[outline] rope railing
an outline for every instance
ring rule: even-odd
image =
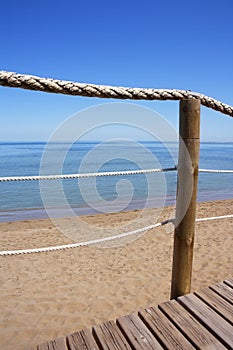
[[[94,173],[66,174],[58,175],[36,176],[24,176],[14,177],[16,176],[10,177],[0,177],[0,182],[21,181],[45,180],[67,179],[82,178],[100,177],[105,176],[120,176],[144,174],[160,172],[165,172],[177,170],[177,167],[171,167],[173,168],[151,169],[145,169],[131,170],[112,172],[100,172]]]
[[[193,116],[198,114],[192,110],[197,102],[199,103],[198,111],[200,108],[200,104],[204,106],[227,115],[233,117],[233,107],[217,100],[199,93],[188,90],[166,89],[142,88],[120,87],[89,84],[45,78],[35,76],[18,74],[12,72],[0,71],[0,85],[3,86],[19,88],[30,90],[79,96],[105,98],[137,100],[179,100],[186,104],[185,108],[190,121],[190,125],[185,125],[186,132],[192,125],[191,120],[197,120]],[[83,242],[60,246],[10,251],[1,251],[0,256],[9,255],[27,254],[31,253],[52,251],[102,243],[141,233],[166,224],[170,222],[174,223],[174,219],[170,219],[153,225],[148,226],[132,231],[109,237],[102,238],[86,242]],[[73,174],[55,175],[4,177],[0,177],[0,182],[15,181],[47,180],[107,176],[124,175],[143,174],[157,172],[177,170],[177,166],[173,168],[161,169],[153,169],[113,172],[81,174]],[[191,275],[190,270],[190,259],[186,261],[189,266],[183,271],[179,271],[179,274],[183,276],[183,280],[179,282],[180,293],[176,294],[176,286],[172,288],[172,292],[176,297],[185,293],[186,285],[190,285],[189,281],[186,282],[187,276]],[[199,169],[199,172],[212,173],[233,173],[233,170],[211,169]],[[196,222],[229,218],[233,218],[233,214],[224,216],[196,219]],[[176,280],[176,274],[174,271],[172,280]],[[184,105],[181,110],[184,114]],[[197,122],[194,126],[198,128]],[[191,232],[194,229],[190,226]],[[193,106],[189,106],[190,102]],[[178,236],[176,232],[175,236]]]
[[[50,247],[38,248],[22,250],[8,251],[2,251],[0,252],[0,256],[9,255],[27,254],[34,253],[53,251],[67,249],[80,247],[92,245],[96,244],[105,243],[110,241],[127,237],[132,235],[136,235],[155,228],[161,226],[162,226],[170,222],[173,222],[174,219],[170,219],[159,223],[153,224],[149,226],[134,230],[134,231],[127,232],[112,236],[89,241],[70,244],[59,246]]]
[[[89,241],[70,244],[58,246],[54,246],[38,248],[19,250],[4,251],[0,251],[0,256],[5,256],[20,255],[36,253],[48,252],[55,251],[64,250],[81,247],[104,243],[123,238],[130,236],[139,234],[156,228],[170,223],[174,224],[175,220],[173,217],[173,219],[169,219],[161,222],[144,227],[133,231],[122,233],[121,234]],[[224,215],[226,216],[209,217],[196,219],[196,222],[202,222],[206,221],[224,219],[233,218],[233,215]]]
[[[233,170],[229,170],[215,169],[199,169],[199,172],[206,173],[222,173],[229,174],[233,174]]]
[[[195,99],[199,99],[201,104],[204,106],[220,112],[229,116],[233,117],[233,107],[223,103],[215,99],[196,92],[193,92],[189,90],[171,89],[138,88],[110,86],[80,83],[71,81],[67,81],[48,78],[44,78],[36,76],[19,74],[12,72],[0,71],[0,85],[4,86],[44,92],[55,93],[79,96],[105,98],[139,100],[176,100]]]
[[[86,173],[73,174],[51,175],[44,175],[20,176],[4,177],[0,177],[0,182],[26,181],[50,180],[63,179],[64,179],[87,178],[109,176],[107,177],[114,176],[121,176],[134,175],[154,173],[163,172],[168,172],[177,170],[177,166],[170,168],[164,168],[158,169],[160,168],[148,169],[131,170],[112,172],[108,172]],[[199,172],[206,173],[220,173],[233,174],[233,170],[211,169],[199,169]]]

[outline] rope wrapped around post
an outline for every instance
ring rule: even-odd
[[[80,96],[104,98],[124,99],[137,100],[176,100],[199,99],[202,105],[227,115],[233,117],[233,107],[223,103],[205,95],[187,90],[167,89],[140,88],[120,87],[80,83],[76,82],[37,77],[37,76],[17,74],[18,73],[4,71],[0,71],[0,85],[10,87],[21,88],[31,90]]]

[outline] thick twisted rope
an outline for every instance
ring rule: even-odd
[[[86,246],[103,243],[118,239],[124,238],[132,235],[136,235],[155,228],[161,226],[162,226],[171,222],[174,222],[174,219],[169,219],[162,222],[150,225],[133,231],[127,232],[112,236],[84,242],[69,244],[60,246],[37,248],[23,250],[7,251],[0,251],[0,256],[11,255],[28,254],[32,253],[47,252],[67,249],[81,247]]]
[[[212,98],[199,93],[187,90],[165,89],[140,88],[120,87],[89,84],[80,83],[69,81],[58,80],[47,78],[43,78],[35,76],[18,74],[13,72],[0,71],[0,85],[4,86],[21,88],[31,90],[72,95],[92,97],[122,99],[139,100],[174,100],[195,99],[199,99],[202,105],[233,117],[233,107],[218,101]]]
[[[143,174],[161,172],[166,172],[170,171],[177,170],[177,166],[172,168],[156,169],[147,169],[143,170],[143,169],[127,171],[109,172],[88,173],[72,174],[54,175],[40,176],[34,175],[36,176],[24,176],[14,177],[16,176],[10,177],[0,177],[0,182],[20,181],[47,180],[65,179],[84,178],[98,177],[107,176],[117,176],[132,175]]]
[[[177,170],[177,166],[172,168],[152,169],[148,169],[142,170],[144,169],[128,171],[109,172],[87,173],[73,174],[51,175],[41,176],[37,175],[27,176],[20,176],[4,177],[0,177],[0,182],[24,181],[28,181],[49,180],[64,179],[85,178],[109,176],[122,176],[133,175],[153,173],[164,172],[174,171]],[[199,169],[199,172],[206,173],[218,173],[233,174],[233,170],[205,169]]]
[[[124,238],[132,235],[136,235],[170,223],[174,224],[175,220],[176,219],[169,219],[162,222],[150,225],[133,231],[122,233],[121,234],[89,241],[83,242],[64,245],[58,246],[53,246],[40,248],[26,249],[22,250],[4,251],[0,251],[0,256],[19,255],[36,253],[56,251],[63,250],[80,247],[103,243],[118,239]],[[214,220],[225,219],[233,218],[233,215],[224,215],[226,216],[209,217],[196,219],[196,222],[201,222]]]
[[[211,169],[199,169],[199,172],[206,173],[218,173],[233,174],[233,170],[225,170],[215,169],[217,170]]]

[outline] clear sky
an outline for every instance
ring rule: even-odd
[[[187,89],[203,93],[233,106],[233,0],[164,1],[148,0],[141,1],[121,0],[116,1],[42,0],[1,0],[0,9],[1,13],[0,30],[1,45],[0,52],[0,69],[22,73],[88,83],[124,86]],[[0,141],[45,141],[63,120],[86,107],[111,101],[102,99],[67,96],[0,87],[0,116],[1,120]],[[203,107],[202,111],[201,134],[202,141],[233,141],[233,119]],[[149,102],[134,102],[157,111],[177,128],[178,120],[178,102]],[[108,130],[110,136],[115,136],[114,131]]]

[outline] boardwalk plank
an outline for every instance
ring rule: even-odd
[[[209,287],[212,290],[230,303],[233,304],[233,289],[227,285],[223,283],[218,283]]]
[[[233,318],[232,305],[220,296],[210,289],[208,288],[204,288],[206,289],[201,289],[200,291],[193,293],[196,295],[203,301],[206,303],[216,311],[224,318],[228,321],[233,325]]]
[[[219,315],[211,308],[200,300],[198,297],[192,294],[190,294],[178,298],[178,301],[201,322],[217,337],[229,348],[233,348],[233,327]]]
[[[140,318],[135,314],[132,314],[127,316],[119,318],[116,321],[121,330],[124,334],[133,349],[137,350],[146,349],[162,350],[163,348],[148,329],[144,324]]]
[[[37,350],[67,350],[67,348],[65,338],[61,337],[39,345],[37,346]]]
[[[170,321],[161,311],[157,308],[152,307],[145,310],[140,311],[139,314],[143,321],[150,330],[155,337],[159,339],[165,348],[168,349],[193,350],[194,348],[180,332]]]
[[[149,308],[134,314],[119,318],[115,321],[110,321],[86,330],[82,330],[69,335],[65,338],[59,338],[39,345],[33,349],[36,350],[131,350],[129,349],[140,350],[182,349],[189,350],[193,349],[206,350],[223,350],[224,348],[233,349],[233,279],[228,279],[223,282],[198,291],[194,294],[190,294],[180,297],[176,300],[171,300],[156,307]]]
[[[213,335],[184,308],[175,300],[169,300],[171,301],[160,304],[159,307],[170,319],[189,340],[195,345],[197,349],[214,350],[221,350],[226,349]]]
[[[90,329],[86,329],[78,332],[73,333],[67,336],[67,342],[69,350],[77,350],[75,349],[84,350],[96,350],[99,348],[98,347],[93,337]]]
[[[97,342],[99,346],[100,345],[101,349],[105,350],[112,349],[112,350],[117,349],[122,349],[130,350],[131,348],[128,343],[124,336],[115,322],[111,321],[109,321],[98,326],[94,326],[93,328],[93,332]]]
[[[228,285],[232,288],[233,288],[233,278],[229,278],[225,280],[224,279],[224,283]]]
[[[90,329],[83,329],[83,330],[68,335],[66,338],[69,349],[70,350],[77,350],[75,349],[82,350],[94,350],[99,349],[96,343],[94,337],[93,339],[92,333]]]

